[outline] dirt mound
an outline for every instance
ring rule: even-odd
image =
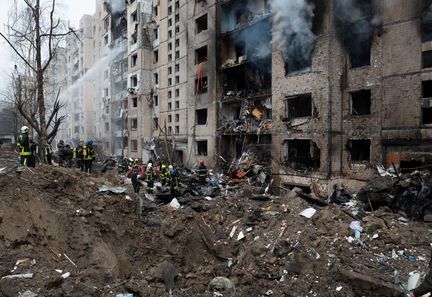
[[[213,296],[208,287],[211,280],[219,276],[227,277],[231,287],[223,296],[383,296],[393,296],[400,291],[394,283],[395,269],[399,272],[402,280],[406,282],[409,271],[426,269],[429,256],[429,228],[422,223],[398,221],[399,215],[381,209],[363,219],[361,241],[346,241],[355,234],[349,227],[352,217],[336,205],[321,207],[311,205],[292,191],[287,197],[274,197],[266,201],[253,200],[239,193],[210,200],[196,197],[179,197],[181,209],[176,210],[167,205],[144,199],[141,218],[138,214],[138,199],[129,185],[122,184],[123,180],[112,172],[102,176],[90,177],[74,169],[40,166],[35,169],[0,176],[0,277],[28,273],[33,273],[32,278],[0,279],[0,291],[3,296],[17,296],[27,291],[43,296],[113,296],[117,293],[132,293],[136,296],[171,296],[195,296]],[[123,194],[99,193],[97,187],[104,184],[110,186],[127,186],[128,192]],[[313,207],[318,211],[309,219],[299,215],[305,208]]]

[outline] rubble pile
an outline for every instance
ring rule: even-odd
[[[34,169],[17,170],[6,166],[0,174],[0,296],[215,296],[398,296],[406,289],[408,282],[427,270],[430,257],[430,242],[431,230],[426,223],[409,220],[407,204],[401,203],[401,197],[429,197],[421,192],[429,183],[430,178],[427,174],[415,173],[410,175],[379,178],[372,188],[371,183],[358,196],[366,195],[374,212],[352,211],[344,205],[355,205],[353,195],[339,189],[331,200],[342,204],[330,203],[296,188],[284,195],[273,196],[270,189],[271,177],[266,167],[257,165],[255,155],[249,151],[232,163],[230,175],[214,173],[209,177],[209,186],[197,186],[191,173],[186,169],[181,172],[196,193],[187,192],[177,198],[161,199],[156,195],[149,197],[143,193],[134,194],[129,180],[119,176],[115,168],[97,176],[88,176],[75,169],[40,165]],[[392,198],[385,207],[377,207],[383,193]],[[202,195],[206,188],[213,189],[210,195]],[[386,206],[397,205],[402,212]]]
[[[270,170],[269,166],[264,166],[262,160],[251,150],[247,150],[237,159],[230,163],[227,172],[228,177],[230,177],[230,182],[236,184],[240,184],[244,179],[248,185],[254,185],[263,188],[267,187],[267,192],[270,185],[271,185]],[[256,194],[260,194],[259,192]]]
[[[358,193],[357,198],[362,201],[366,210],[374,210],[385,205],[395,212],[399,211],[403,211],[406,216],[412,217],[418,220],[423,220],[428,215],[432,214],[432,178],[429,172],[421,172],[417,171],[410,174],[399,175],[388,173],[370,180]]]
[[[234,119],[225,120],[218,129],[219,133],[225,134],[230,133],[245,133],[264,134],[269,133],[272,127],[271,110],[272,110],[271,95],[269,95],[267,90],[244,90],[235,92],[233,91],[228,91],[226,96],[222,97],[222,102],[237,101],[241,102],[238,116]],[[256,99],[262,99],[260,100],[254,100]]]

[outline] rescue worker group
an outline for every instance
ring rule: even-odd
[[[64,144],[64,140],[60,140],[57,147],[58,151],[58,165],[71,168],[74,164],[83,171],[91,174],[92,168],[92,164],[95,159],[95,153],[92,140],[88,140],[85,145],[82,140],[76,148],[72,149],[69,144]],[[27,167],[36,167],[36,159],[39,158],[37,153],[38,145],[28,136],[29,129],[27,126],[23,126],[18,137],[17,146],[20,156],[20,164]],[[51,144],[47,143],[42,149],[45,164],[52,165],[53,151]]]
[[[126,176],[131,179],[133,188],[135,193],[139,193],[143,181],[147,187],[147,191],[152,192],[157,180],[164,187],[169,187],[170,191],[173,196],[180,194],[180,189],[179,176],[177,170],[173,165],[161,160],[158,166],[154,166],[150,160],[146,166],[139,159],[131,159],[125,158],[128,162],[128,169]],[[85,142],[80,140],[78,147],[74,148],[60,140],[57,146],[58,165],[69,168],[76,167],[89,175],[92,171],[93,163],[96,157],[92,139]],[[17,143],[17,148],[19,151],[21,165],[27,167],[35,167],[38,156],[37,151],[37,145],[29,136],[29,127],[23,126],[20,131]],[[200,160],[197,172],[200,185],[206,184],[206,180],[208,176],[208,170],[205,164],[204,160]],[[44,158],[43,162],[48,165],[53,165],[53,150],[51,144],[47,143],[42,149]]]

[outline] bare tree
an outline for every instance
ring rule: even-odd
[[[59,18],[55,18],[56,0],[24,0],[21,8],[16,0],[12,11],[11,12],[6,33],[0,32],[0,36],[6,40],[6,41],[13,50],[25,68],[24,74],[18,74],[13,78],[16,91],[15,96],[17,108],[21,114],[38,135],[38,139],[39,145],[44,146],[47,142],[51,142],[55,136],[64,118],[65,117],[57,115],[62,106],[59,99],[59,90],[51,110],[47,111],[45,96],[45,84],[47,72],[49,67],[56,55],[56,50],[67,35],[76,33]]]

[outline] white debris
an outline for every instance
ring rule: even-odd
[[[37,297],[38,295],[29,290],[26,291],[22,293],[19,293],[19,297]]]
[[[355,239],[353,237],[349,236],[344,238],[349,242],[347,243],[352,243]]]
[[[343,287],[342,286],[338,286],[336,289],[337,292],[341,291]]]
[[[233,226],[233,227],[230,233],[230,237],[231,239],[234,235],[236,231],[237,227],[237,225]]]
[[[228,262],[227,266],[230,267],[233,265],[233,259],[232,258],[228,258]]]
[[[62,278],[65,279],[66,279],[70,276],[70,272],[65,272],[67,273],[62,274]]]
[[[25,274],[19,274],[3,276],[1,279],[16,279],[27,278],[31,278],[33,277],[33,273],[27,273]]]
[[[417,287],[419,287],[418,286],[420,282],[420,278],[421,276],[419,272],[418,271],[414,271],[409,273],[410,277],[409,277],[407,286],[407,290],[410,291]]]
[[[176,209],[179,209],[181,206],[177,199],[175,198],[170,202],[170,206]]]
[[[245,238],[245,236],[243,232],[244,231],[240,231],[237,237],[237,241],[239,241]]]
[[[350,223],[350,227],[352,230],[361,232],[363,231],[363,227],[362,229],[360,221],[353,221]]]
[[[316,209],[312,208],[308,208],[304,210],[299,214],[302,216],[308,218],[310,218],[316,213]]]

